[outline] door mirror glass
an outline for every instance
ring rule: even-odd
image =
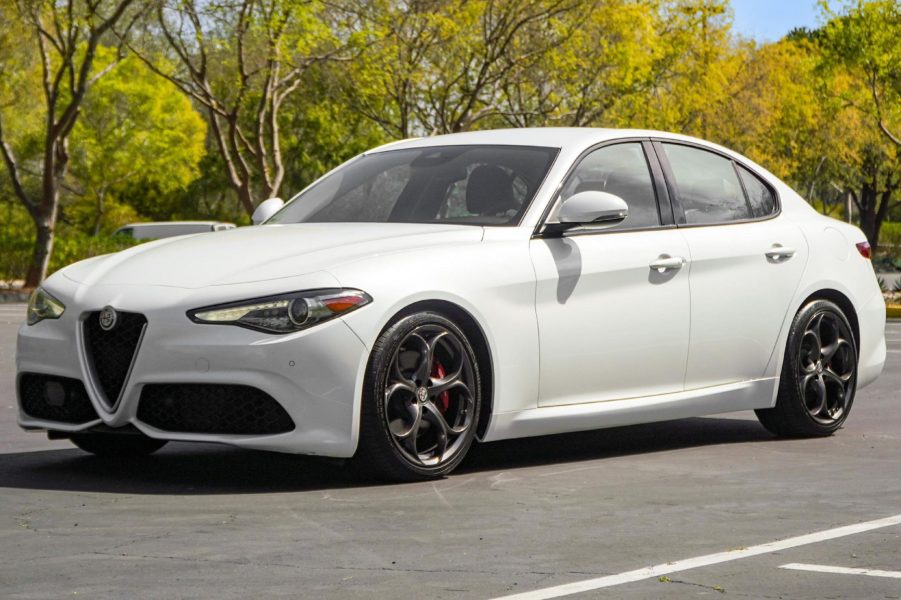
[[[577,193],[565,200],[559,210],[557,219],[560,224],[581,225],[615,225],[625,220],[628,215],[628,207],[625,201],[618,196],[606,192],[590,190]]]
[[[271,217],[283,207],[285,203],[281,198],[269,198],[258,205],[254,211],[252,217],[252,221],[253,225],[259,225],[263,223]]]

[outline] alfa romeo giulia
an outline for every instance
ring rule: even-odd
[[[826,436],[847,420],[857,390],[878,377],[885,361],[885,305],[870,260],[870,247],[860,229],[819,214],[777,177],[736,152],[697,139],[654,131],[550,128],[483,131],[402,141],[365,152],[322,177],[285,204],[275,198],[260,204],[251,227],[165,239],[73,264],[49,277],[32,297],[16,346],[19,423],[101,455],[133,456],[153,452],[170,440],[216,442],[255,449],[350,458],[382,477],[411,480],[443,476],[458,466],[474,442],[551,434],[754,409],[764,427],[778,436]]]

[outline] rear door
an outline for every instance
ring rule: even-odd
[[[799,228],[786,218],[780,217],[777,194],[763,179],[729,157],[698,146],[683,143],[659,142],[654,144],[671,190],[676,219],[690,249],[689,281],[691,297],[691,322],[689,352],[685,376],[686,390],[761,378],[773,352],[790,302],[798,286],[807,258],[807,244]]]

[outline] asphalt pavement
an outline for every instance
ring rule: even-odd
[[[23,305],[0,305],[0,597],[6,598],[390,598],[495,598],[524,593],[520,598],[683,598],[733,596],[747,598],[901,598],[901,414],[898,404],[901,381],[901,322],[888,323],[889,357],[883,377],[859,393],[846,427],[830,439],[775,440],[747,413],[480,445],[456,473],[442,481],[401,485],[374,485],[361,482],[335,462],[215,446],[171,443],[156,455],[137,461],[102,460],[85,454],[66,443],[19,430],[15,424],[14,369],[15,332],[24,312]]]

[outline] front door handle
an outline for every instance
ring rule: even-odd
[[[794,256],[796,251],[793,247],[783,246],[780,244],[774,244],[765,254],[768,259],[777,260],[788,259]]]
[[[654,262],[650,263],[649,267],[659,273],[663,273],[669,270],[678,270],[685,264],[685,260],[683,257],[675,256],[670,256],[665,254],[658,257]]]

